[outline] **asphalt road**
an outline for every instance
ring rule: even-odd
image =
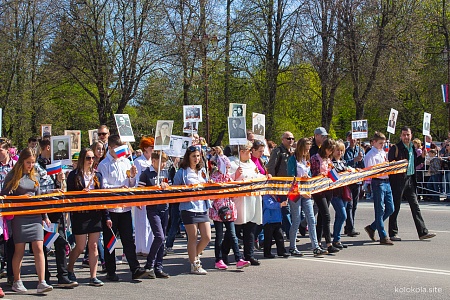
[[[350,246],[337,254],[316,258],[312,256],[308,237],[302,237],[298,248],[305,253],[305,257],[282,259],[261,259],[261,266],[252,266],[238,272],[233,265],[226,271],[214,270],[213,242],[204,255],[201,261],[209,273],[205,276],[188,274],[189,270],[185,248],[185,240],[177,240],[174,248],[176,253],[165,257],[165,270],[172,276],[168,279],[145,279],[141,281],[131,281],[131,275],[126,265],[119,265],[117,270],[122,282],[115,283],[105,282],[104,287],[91,287],[87,285],[88,281],[89,271],[81,267],[81,258],[76,271],[80,286],[72,290],[56,289],[43,297],[47,299],[225,299],[383,299],[450,299],[450,205],[442,203],[421,203],[421,207],[426,224],[430,231],[437,233],[437,237],[427,241],[419,241],[408,205],[403,203],[399,218],[400,235],[404,241],[396,242],[394,246],[382,246],[370,240],[362,228],[373,220],[373,205],[368,202],[360,202],[357,212],[356,225],[362,235],[354,238],[343,236],[342,241]],[[29,289],[29,294],[17,295],[7,287],[4,278],[1,284],[6,294],[5,299],[32,299],[36,297],[35,290],[37,278],[34,274],[34,266],[31,256],[26,256],[22,272],[25,286]],[[258,251],[256,257],[261,258],[262,252]],[[141,264],[145,262],[141,256]],[[54,267],[51,272],[56,273]]]

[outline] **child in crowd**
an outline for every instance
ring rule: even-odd
[[[278,256],[286,258],[291,255],[285,251],[283,234],[282,231],[282,215],[281,208],[288,205],[288,201],[278,202],[276,196],[270,195],[263,195],[263,213],[264,235],[264,258],[276,258],[271,252],[271,246],[272,238],[275,240],[277,251]]]

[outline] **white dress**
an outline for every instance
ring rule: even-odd
[[[154,237],[147,217],[146,210],[146,206],[142,206],[142,210],[137,207],[133,207],[134,217],[135,239],[136,249],[136,253],[148,254]],[[146,156],[142,155],[133,161],[137,169],[137,182],[139,182],[139,178],[143,171],[147,168],[151,166],[151,159],[147,161]]]
[[[237,218],[235,222],[236,225],[244,224],[248,222],[252,222],[258,224],[262,224],[262,196],[244,196],[242,197],[235,197],[234,200],[237,212]],[[257,166],[250,160],[244,163],[237,161],[232,161],[230,170],[229,170],[231,178],[236,181],[248,180],[252,179],[266,177],[258,171]],[[235,177],[235,173],[239,166],[243,169],[243,173],[237,178]]]

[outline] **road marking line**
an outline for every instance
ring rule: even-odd
[[[431,269],[425,268],[394,265],[376,263],[366,262],[354,261],[334,259],[321,258],[319,259],[315,258],[311,258],[310,261],[329,263],[348,265],[366,267],[378,268],[383,269],[398,270],[414,272],[431,274],[444,275],[450,276],[450,270]],[[302,259],[301,257],[297,259]]]
[[[433,230],[429,230],[430,232],[445,233],[450,233],[450,231],[445,231]]]

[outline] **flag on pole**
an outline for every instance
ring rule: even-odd
[[[46,170],[48,175],[54,175],[60,173],[62,170],[61,161],[58,161],[58,162],[51,164],[50,164],[46,166]]]
[[[328,172],[327,177],[331,179],[333,182],[337,182],[335,181],[339,180],[339,176],[335,168],[332,169]]]
[[[431,150],[431,143],[425,142],[425,147],[427,151]]]
[[[126,145],[121,145],[123,146],[116,147],[114,150],[114,151],[118,158],[122,157],[126,157],[128,153],[128,146]]]
[[[46,231],[44,237],[44,246],[48,248],[52,248],[51,247],[54,243],[58,237],[59,235],[59,233]]]
[[[449,103],[449,84],[443,84],[442,86],[441,84],[443,98],[443,102],[445,103]]]
[[[116,246],[117,241],[116,237],[113,232],[112,235],[112,236],[110,240],[107,244],[107,249],[111,255],[114,250]],[[111,230],[112,232],[112,229]]]
[[[389,151],[389,143],[385,143],[384,146],[384,151],[387,152]]]

